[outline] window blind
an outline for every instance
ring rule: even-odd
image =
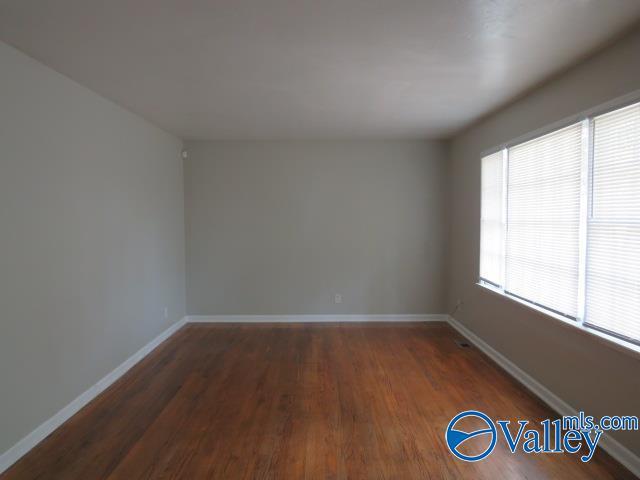
[[[640,102],[617,110],[590,118],[527,142],[510,147],[482,159],[480,278],[504,293],[573,319],[586,328],[595,329],[640,345]]]
[[[593,150],[591,192],[591,205],[587,231],[586,297],[585,324],[636,341],[640,341],[640,103],[593,118]]]
[[[504,175],[503,152],[499,151],[482,159],[481,172],[481,235],[480,258],[480,278],[497,286],[503,286],[504,255],[503,250],[504,229],[503,208],[503,187]]]
[[[582,124],[576,124],[511,148],[508,152],[507,226],[504,288],[506,292],[569,317],[576,318],[578,311],[580,210],[582,147]]]

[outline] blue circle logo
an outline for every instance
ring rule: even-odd
[[[492,420],[484,413],[477,411],[469,410],[458,414],[452,419],[447,427],[445,436],[448,447],[452,454],[464,461],[473,462],[481,460],[491,454],[495,447],[497,439],[497,434],[495,426]],[[489,434],[491,439],[486,449],[478,454],[468,455],[460,452],[459,447],[468,440],[472,438],[484,436]],[[486,425],[480,428],[470,432],[463,431],[455,428],[457,423],[466,418],[473,418],[478,419]]]

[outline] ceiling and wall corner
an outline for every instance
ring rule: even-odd
[[[227,139],[386,138],[445,138],[605,44],[640,18],[640,3],[636,0],[477,0],[473,1],[449,0],[333,0],[313,2],[293,2],[286,0],[219,0],[204,2],[195,0],[137,1],[59,0],[51,3],[39,0],[5,0],[0,3],[0,39],[181,138],[207,140]]]

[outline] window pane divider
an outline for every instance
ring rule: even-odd
[[[581,325],[584,323],[586,312],[586,273],[587,251],[587,240],[588,220],[590,209],[591,172],[592,154],[592,123],[589,118],[582,121],[582,136],[581,140],[582,146],[581,171],[580,198],[579,248],[579,263],[578,296],[577,300],[578,304],[576,321]]]
[[[500,284],[501,282],[501,288],[504,290],[506,282],[506,249],[508,225],[508,179],[509,157],[509,149],[505,147],[502,151],[502,166],[503,170],[502,195],[502,223],[503,227],[502,232],[502,241],[501,250],[502,254],[501,275]]]

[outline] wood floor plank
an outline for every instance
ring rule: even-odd
[[[444,323],[373,324],[188,324],[2,475],[1,480],[28,479],[307,479],[633,479],[633,475],[599,449],[591,462],[582,464],[576,455],[539,455],[511,454],[502,441],[484,461],[469,464],[455,459],[446,448],[444,433],[449,420],[462,410],[477,409],[493,418],[526,419],[536,422],[556,415],[475,348],[462,349],[453,341],[460,336]]]

